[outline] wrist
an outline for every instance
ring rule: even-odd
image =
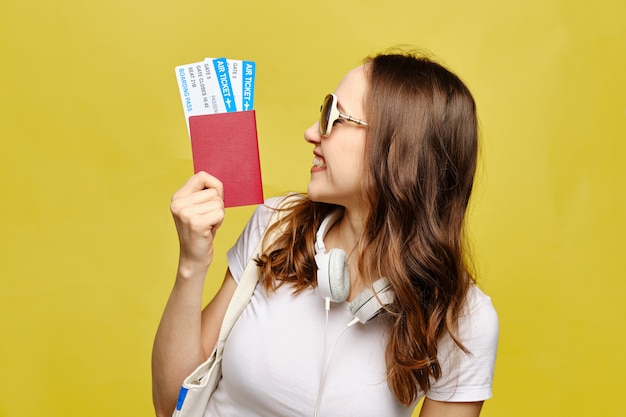
[[[203,281],[206,277],[210,263],[210,261],[202,262],[195,261],[180,257],[177,272],[177,278],[188,280],[198,280]]]

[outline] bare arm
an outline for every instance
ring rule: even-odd
[[[161,417],[170,416],[174,410],[180,386],[184,378],[207,357],[216,342],[220,324],[236,285],[228,271],[222,287],[202,312],[202,293],[207,272],[213,258],[213,239],[224,217],[222,184],[215,178],[203,172],[193,176],[172,198],[171,210],[177,229],[180,245],[179,262],[175,282],[166,306],[155,338],[152,357],[152,370],[153,402],[157,416]]]
[[[422,406],[419,416],[422,417],[478,417],[480,413],[483,403],[482,401],[476,402],[445,402],[437,401],[426,398]]]

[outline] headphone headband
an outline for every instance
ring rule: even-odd
[[[350,281],[346,254],[342,249],[334,248],[327,252],[324,243],[324,239],[328,230],[342,216],[342,211],[338,209],[327,215],[321,223],[317,232],[315,246],[316,251],[315,260],[318,268],[317,275],[318,290],[324,299],[335,302],[342,302],[346,300],[350,291]],[[367,288],[356,297],[350,304],[349,309],[356,320],[365,323],[376,315],[384,305],[393,303],[395,299],[395,294],[386,278],[381,278],[373,283],[372,288]]]
[[[325,217],[323,221],[322,221],[316,234],[316,240],[315,245],[316,253],[326,253],[326,249],[324,243],[324,239],[328,231],[333,224],[339,219],[341,214],[341,210],[335,210]]]

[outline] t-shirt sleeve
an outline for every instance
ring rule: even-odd
[[[449,336],[444,336],[439,346],[438,358],[442,369],[442,377],[435,381],[431,381],[431,389],[425,394],[428,398],[439,401],[454,402],[469,402],[486,400],[492,397],[492,385],[498,340],[499,328],[498,317],[490,298],[473,285],[470,289],[466,311],[459,321],[459,339],[469,353],[462,352]]]
[[[238,283],[243,275],[245,269],[266,229],[270,219],[274,211],[273,209],[277,207],[283,199],[283,197],[275,197],[266,200],[264,204],[257,207],[237,240],[232,248],[228,250],[226,255],[229,269],[236,283]]]

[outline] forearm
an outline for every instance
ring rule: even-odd
[[[205,277],[213,258],[213,239],[224,218],[223,187],[220,181],[205,172],[199,172],[192,177],[173,195],[170,207],[177,231],[180,245],[179,263],[176,279],[155,337],[152,359],[153,391],[153,400],[157,416],[169,417],[174,409],[180,386],[185,377],[204,360],[202,344],[202,296]],[[206,326],[212,328],[212,322]]]
[[[188,272],[179,266],[176,280],[165,309],[155,337],[152,358],[152,370],[153,402],[158,416],[169,416],[173,411],[181,384],[185,377],[204,360],[201,338],[201,322],[202,296],[204,276],[191,277]],[[196,275],[203,274],[200,270]]]

